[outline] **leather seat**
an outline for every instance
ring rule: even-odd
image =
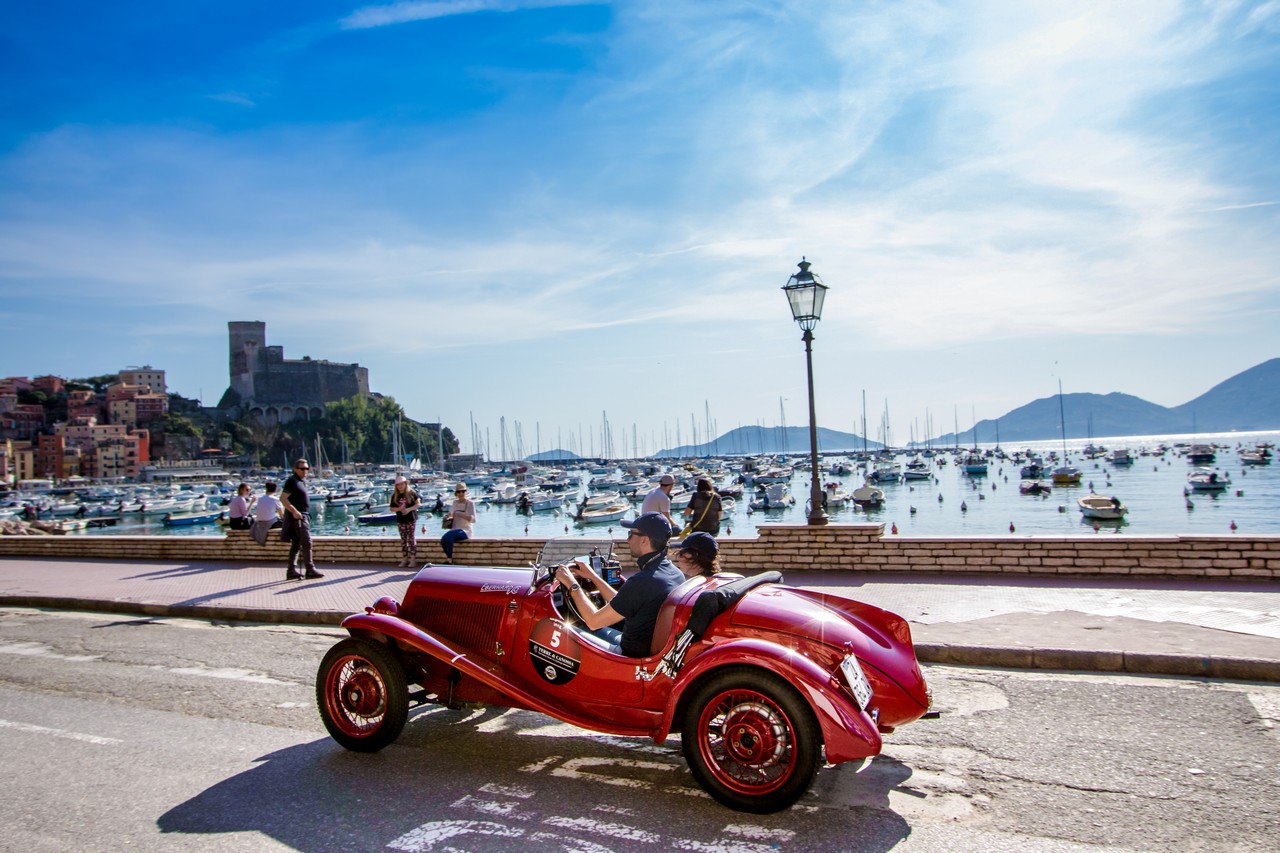
[[[677,608],[680,602],[692,591],[705,585],[709,581],[706,577],[699,575],[687,579],[675,588],[667,597],[661,607],[655,625],[650,648],[650,655],[656,655],[663,651],[670,637]]]

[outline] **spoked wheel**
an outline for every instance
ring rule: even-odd
[[[347,638],[331,648],[322,661],[316,680],[317,702],[324,723],[331,736],[346,749],[364,752],[376,752],[395,740],[406,723],[408,711],[408,692],[406,678],[401,664],[386,647],[378,643],[356,638]]]
[[[757,669],[738,668],[721,671],[697,688],[686,709],[681,740],[687,762],[699,784],[720,802],[736,810],[768,814],[789,807],[808,790],[819,764],[821,739],[817,721],[804,699],[780,677]]]

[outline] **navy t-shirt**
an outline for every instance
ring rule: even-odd
[[[292,474],[285,482],[282,491],[287,498],[290,506],[304,514],[309,511],[309,497],[304,480],[300,479],[296,474]]]
[[[631,657],[648,657],[659,611],[668,594],[685,580],[683,573],[666,558],[665,550],[641,557],[639,571],[627,580],[610,603],[613,609],[625,619],[620,643],[622,654]]]

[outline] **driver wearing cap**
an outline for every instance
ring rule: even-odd
[[[580,561],[556,569],[556,578],[567,591],[587,628],[613,644],[612,652],[630,657],[648,657],[659,610],[668,594],[685,579],[683,573],[667,558],[666,546],[671,533],[670,523],[659,512],[643,513],[634,520],[620,522],[627,529],[629,550],[636,558],[639,570],[616,591],[588,565]],[[605,599],[605,605],[598,610],[578,582],[581,577],[590,580]],[[624,620],[621,632],[611,627],[620,620]]]

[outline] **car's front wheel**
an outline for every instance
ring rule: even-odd
[[[812,711],[795,689],[777,675],[754,668],[738,667],[716,673],[698,687],[686,707],[682,733],[683,751],[693,774],[701,786],[718,801],[737,810],[758,813],[775,812],[789,807],[808,790],[820,762],[821,733]]]
[[[359,638],[347,638],[331,648],[322,661],[316,679],[317,703],[324,723],[331,736],[346,749],[364,752],[376,752],[396,740],[406,723],[408,711],[408,693],[406,677],[399,661],[384,645]]]

